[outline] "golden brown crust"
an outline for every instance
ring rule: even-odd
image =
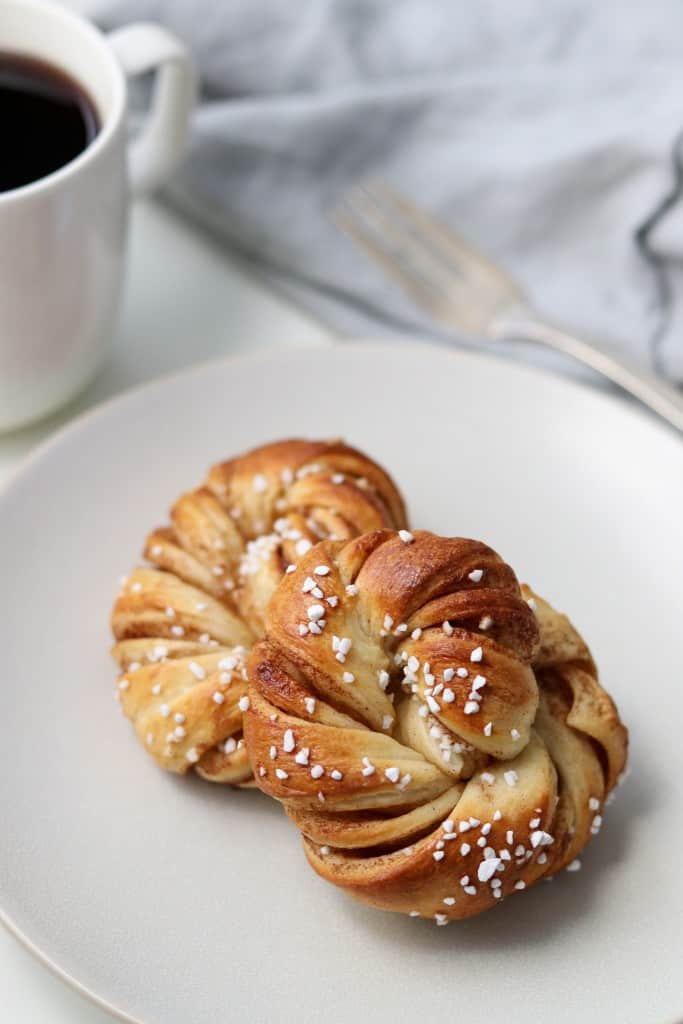
[[[548,854],[548,875],[554,874],[572,862],[581,850],[600,829],[604,802],[624,771],[628,750],[628,732],[620,720],[614,701],[599,684],[597,668],[586,644],[566,616],[556,611],[545,601],[525,586],[522,592],[533,605],[540,629],[541,645],[534,663],[541,699],[535,727],[545,742],[557,769],[559,784],[559,800],[554,827],[555,842]]]
[[[600,687],[590,652],[566,618],[536,597],[526,588],[523,593],[512,570],[490,549],[479,542],[381,530],[344,542],[325,541],[300,559],[296,571],[285,577],[272,598],[266,617],[266,637],[254,647],[248,662],[250,706],[244,717],[244,735],[260,789],[281,801],[304,837],[305,852],[316,872],[372,906],[435,918],[438,923],[474,915],[568,864],[599,828],[599,811],[626,759],[626,732],[611,701]]]
[[[288,566],[322,537],[352,538],[359,532],[389,526],[404,527],[405,513],[402,499],[390,477],[371,458],[339,441],[323,442],[288,440],[261,447],[212,468],[205,484],[180,496],[171,509],[169,525],[154,530],[147,539],[143,554],[152,567],[136,569],[127,579],[113,607],[111,622],[116,642],[113,653],[122,671],[118,691],[123,711],[129,717],[146,748],[163,768],[178,772],[193,770],[212,781],[251,785],[251,771],[242,736],[242,705],[246,697],[244,654],[263,631],[264,609]]]

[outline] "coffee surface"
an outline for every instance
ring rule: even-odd
[[[99,121],[95,105],[82,87],[65,72],[45,62],[15,54],[0,52],[0,132],[2,157],[0,161],[0,192],[24,186],[45,177],[73,160],[89,145],[99,131]]]

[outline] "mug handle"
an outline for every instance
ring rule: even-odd
[[[135,196],[143,195],[160,185],[168,176],[182,154],[188,137],[189,121],[196,94],[196,77],[194,67],[188,51],[178,38],[159,25],[144,23],[136,23],[110,33],[107,38],[127,78],[157,69],[150,110],[142,130],[129,146],[129,170],[131,189]]]

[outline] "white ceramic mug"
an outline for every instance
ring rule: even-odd
[[[87,384],[103,361],[114,327],[121,289],[129,196],[147,191],[163,181],[183,150],[195,91],[195,78],[189,55],[180,41],[160,26],[137,23],[106,36],[77,15],[43,0],[0,0],[0,50],[43,60],[69,73],[85,90],[99,112],[100,132],[82,153],[55,172],[26,186],[0,193],[0,431],[20,426],[55,410]],[[129,142],[126,127],[127,77],[157,69],[150,112],[140,134]]]

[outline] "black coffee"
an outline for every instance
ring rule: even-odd
[[[98,116],[93,102],[80,85],[64,72],[42,61],[0,51],[0,136],[2,140],[0,160],[0,192],[10,190],[33,182],[57,170],[78,156],[97,135],[99,128]]]

